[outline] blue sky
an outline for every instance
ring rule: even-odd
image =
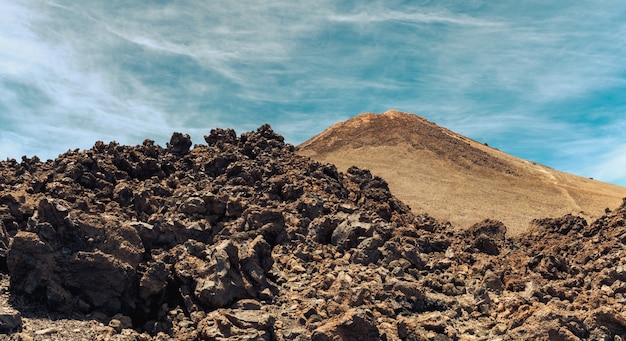
[[[287,1],[87,1],[0,0],[0,159],[37,155],[46,160],[72,148],[90,148],[97,139],[135,145],[150,137],[164,146],[173,131],[189,132],[196,143],[204,143],[202,137],[215,127],[232,127],[239,133],[255,129],[266,122],[296,145],[333,124],[364,112],[382,112],[393,109],[416,113],[436,123],[514,155],[566,171],[626,186],[626,3],[618,0],[570,1]]]

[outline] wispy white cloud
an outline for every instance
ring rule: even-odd
[[[163,134],[163,114],[140,102],[129,99],[125,100],[108,85],[106,70],[86,71],[74,46],[66,44],[53,44],[42,39],[31,29],[41,17],[38,13],[18,5],[8,5],[3,3],[1,12],[3,16],[0,32],[2,73],[0,77],[3,110],[0,117],[11,129],[3,129],[0,137],[3,155],[16,158],[24,154],[30,155],[37,154],[47,158],[74,147],[89,147],[98,139],[113,139],[131,141],[133,136]]]
[[[333,21],[351,23],[368,24],[382,22],[400,22],[412,24],[451,24],[463,26],[492,27],[501,27],[502,23],[494,21],[482,20],[466,15],[453,14],[446,12],[426,12],[416,11],[412,12],[390,11],[382,9],[380,11],[370,10],[364,11],[354,14],[336,14],[329,16],[329,20]]]
[[[166,4],[103,2],[0,0],[0,125],[0,152],[4,155],[54,153],[78,146],[89,146],[97,139],[115,139],[134,144],[147,137],[163,142],[173,130],[189,131],[197,142],[214,126],[233,127],[240,133],[267,121],[296,144],[340,120],[365,111],[381,112],[393,108],[424,115],[431,120],[499,148],[580,173],[590,168],[567,160],[595,160],[599,149],[578,147],[575,142],[600,144],[608,151],[604,160],[620,165],[610,141],[617,133],[589,125],[613,125],[626,107],[626,103],[602,103],[607,91],[618,99],[626,88],[626,24],[618,17],[625,8],[619,1],[607,1],[601,4],[550,2],[532,5],[516,2],[459,2],[413,3],[370,1],[348,4],[322,0],[313,4],[300,1],[231,1],[219,4],[203,1],[173,2]],[[589,115],[599,115],[605,119],[592,119]],[[47,141],[36,143],[45,134]]]
[[[596,157],[590,160],[583,169],[584,172],[595,179],[602,179],[609,182],[625,184],[626,182],[626,144],[620,143],[622,144],[611,144],[608,149],[604,149],[604,153],[599,153],[600,157]]]

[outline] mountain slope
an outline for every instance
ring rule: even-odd
[[[416,213],[424,211],[437,218],[450,221],[453,225],[463,228],[487,218],[500,220],[506,224],[510,234],[516,235],[525,230],[534,217],[555,217],[570,213],[581,215],[588,219],[595,219],[604,214],[605,208],[617,206],[626,195],[626,188],[604,183],[562,172],[512,156],[441,127],[418,116],[391,110],[382,114],[367,113],[334,125],[318,135],[298,146],[298,153],[321,162],[335,163],[343,171],[352,165],[370,169],[372,173],[386,179],[393,193],[410,206]]]
[[[266,125],[239,136],[231,129],[215,129],[194,147],[189,136],[176,132],[164,148],[147,139],[140,147],[98,142],[90,150],[74,150],[42,163],[37,157],[0,161],[0,341],[19,340],[345,340],[614,340],[626,334],[626,270],[626,202],[590,224],[576,215],[534,220],[529,231],[507,239],[504,223],[488,219],[460,231],[425,214],[415,215],[391,193],[385,180],[355,166],[342,173],[334,166],[296,155],[293,147]],[[522,170],[502,159],[499,165],[486,151],[466,150],[452,138],[437,144],[447,154],[438,158],[467,170],[485,167],[487,173],[522,177]],[[447,153],[453,144],[461,154]],[[404,136],[389,134],[385,138],[396,139]],[[436,135],[446,130],[431,130]]]

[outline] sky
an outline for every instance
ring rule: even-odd
[[[298,145],[333,124],[365,112],[379,113],[392,109],[418,114],[437,124],[514,155],[564,171],[626,186],[626,2],[619,0],[562,1],[558,0],[359,1],[237,0],[138,1],[0,0],[0,160],[36,155],[45,160],[73,148],[88,149],[98,140],[135,145],[148,138],[164,146],[174,131],[191,134],[193,143],[201,143],[212,128],[233,128],[240,134],[268,123],[289,142]]]

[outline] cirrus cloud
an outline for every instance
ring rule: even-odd
[[[531,4],[512,1],[435,2],[429,3],[368,1],[356,2],[250,1],[236,0],[218,4],[204,1],[95,2],[14,0],[0,0],[0,156],[9,158],[36,154],[48,159],[68,149],[90,147],[95,140],[116,140],[123,143],[139,143],[149,137],[163,144],[174,130],[189,132],[197,143],[212,127],[232,127],[241,132],[269,122],[293,144],[300,143],[331,124],[363,112],[382,112],[392,108],[422,115],[432,121],[516,155],[585,176],[626,184],[622,163],[623,112],[626,108],[626,24],[622,19],[626,6],[617,0],[567,3],[552,1]]]

